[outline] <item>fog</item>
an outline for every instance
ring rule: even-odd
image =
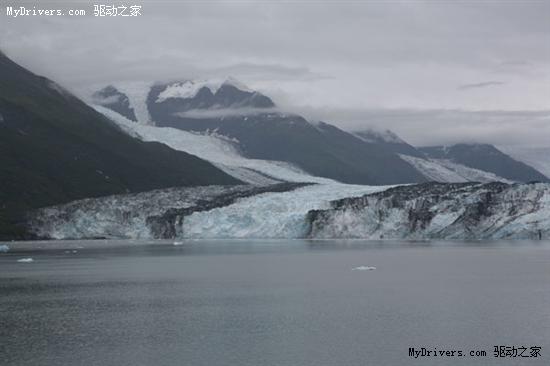
[[[550,10],[549,1],[503,1],[497,2],[433,1],[299,1],[140,1],[142,17],[94,17],[91,2],[2,2],[0,25],[0,48],[11,58],[34,71],[53,79],[69,89],[81,95],[92,86],[102,86],[120,80],[159,80],[233,77],[271,97],[281,109],[302,114],[309,118],[328,121],[347,129],[359,129],[369,126],[391,129],[413,144],[423,145],[469,141],[488,142],[503,145],[550,145]],[[89,15],[83,17],[53,16],[7,17],[5,5],[38,8],[85,9]]]

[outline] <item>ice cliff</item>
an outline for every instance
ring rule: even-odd
[[[510,184],[495,182],[485,184],[475,183],[460,183],[454,184],[428,183],[417,185],[395,187],[382,192],[365,195],[361,197],[341,199],[331,202],[331,208],[323,210],[311,210],[308,215],[309,230],[308,238],[355,238],[378,239],[550,239],[550,184],[539,183],[525,184]]]

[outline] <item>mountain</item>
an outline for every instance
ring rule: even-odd
[[[312,181],[321,177],[346,183],[361,184],[394,184],[430,181],[447,182],[486,182],[499,181],[508,183],[543,179],[532,167],[525,166],[520,171],[517,167],[512,167],[517,173],[511,175],[508,162],[502,169],[493,169],[492,161],[482,166],[471,163],[486,160],[488,154],[482,149],[472,149],[472,156],[468,159],[460,159],[433,153],[430,148],[416,148],[389,130],[377,130],[370,128],[357,131],[347,132],[325,122],[311,123],[299,115],[280,112],[270,98],[248,88],[233,79],[188,81],[165,83],[119,83],[116,87],[108,87],[107,99],[116,94],[119,101],[126,101],[130,95],[130,108],[140,111],[137,124],[127,124],[134,117],[117,104],[99,103],[116,114],[103,109],[98,109],[115,121],[131,134],[137,134],[144,140],[164,142],[177,149],[195,154],[213,163],[235,177],[253,184],[271,179],[275,181]],[[213,149],[217,152],[219,146],[231,141],[231,156],[240,158],[229,161],[219,154],[215,156],[195,145],[206,143],[210,144],[218,138]],[[298,177],[289,170],[276,172],[271,168],[285,164],[292,170],[301,170],[306,172]],[[179,130],[188,134],[163,131],[167,127]],[[146,128],[141,125],[155,125],[163,128]],[[175,135],[186,142],[177,144]],[[119,90],[123,90],[126,94],[118,96]],[[92,101],[97,101],[97,92]]]
[[[391,188],[381,192],[355,197],[332,201],[329,209],[309,211],[307,220],[309,227],[308,237],[314,238],[411,239],[550,239],[550,184],[546,183],[508,185],[504,183],[494,182],[485,184],[471,183],[448,184],[436,183],[429,183]]]
[[[389,130],[379,131],[371,128],[353,132],[353,134],[368,143],[375,144],[382,148],[395,153],[400,154],[417,157],[423,157],[423,154],[414,147],[402,139],[396,134]]]
[[[393,132],[389,130],[382,131],[370,128],[359,131],[355,131],[354,134],[369,143],[376,144],[382,149],[396,153],[402,159],[409,163],[429,181],[454,183],[461,182],[488,182],[499,181],[507,183],[513,183],[514,181],[507,179],[490,172],[470,167],[448,159],[438,159],[428,156],[424,152],[409,144]]]
[[[549,182],[549,178],[527,164],[520,162],[505,154],[492,145],[486,144],[457,144],[450,146],[441,146],[423,147],[418,149],[428,158],[456,163],[472,168],[492,173],[503,178],[518,182],[528,182],[532,181]]]
[[[354,184],[393,184],[421,182],[427,180],[416,169],[393,152],[326,123],[311,123],[299,115],[280,112],[270,98],[258,92],[250,90],[233,79],[218,81],[189,81],[155,84],[149,89],[146,104],[147,111],[157,127],[167,127],[204,134],[214,134],[236,141],[240,153],[243,157],[289,163],[311,175]]]
[[[209,163],[189,154],[174,150],[161,143],[143,142],[128,135],[107,118],[52,81],[32,73],[0,53],[0,237],[18,237],[19,233],[14,225],[28,209],[57,204],[87,197],[94,197],[126,192],[136,192],[165,187],[222,184],[238,184],[238,180],[221,171]]]
[[[499,146],[498,148],[502,151],[510,156],[515,159],[531,166],[538,170],[539,172],[543,173],[546,177],[550,177],[550,147],[527,147]]]
[[[152,115],[161,115],[164,113],[180,113],[192,110],[220,109],[253,108],[271,108],[275,107],[273,101],[269,98],[260,93],[250,90],[232,78],[221,81],[217,80],[195,81],[188,80],[183,82],[177,82],[165,84],[156,84],[151,88],[148,98],[148,106]]]
[[[404,160],[410,163],[430,181],[447,182],[486,182],[499,181],[509,183],[515,182],[542,181],[547,181],[541,172],[537,172],[533,166],[542,166],[533,159],[534,154],[530,155],[531,159],[526,163],[533,162],[530,166],[526,164],[519,164],[493,146],[485,144],[459,144],[448,147],[437,146],[433,147],[416,148],[406,142],[393,132],[388,130],[382,131],[370,129],[353,132],[355,135],[368,142],[376,144],[382,148],[397,153]]]

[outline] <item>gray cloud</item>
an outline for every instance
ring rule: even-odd
[[[175,115],[181,117],[186,118],[205,119],[218,118],[238,116],[251,116],[268,113],[275,112],[281,112],[275,108],[242,108],[223,108],[201,109],[194,109],[182,112],[175,113]]]
[[[469,84],[465,84],[461,85],[456,89],[460,90],[464,90],[481,88],[495,86],[503,85],[507,84],[505,82],[497,81],[489,81],[485,82],[475,83]]]
[[[294,67],[276,64],[237,63],[239,64],[231,65],[210,70],[204,70],[204,74],[224,76],[231,75],[236,75],[243,78],[258,80],[276,81],[279,80],[296,80],[307,81],[320,80],[330,78],[330,76],[314,72],[306,67]]]
[[[489,143],[509,146],[516,145],[549,146],[548,138],[550,134],[550,110],[536,111],[489,111],[439,110],[387,109],[345,109],[315,108],[305,107],[300,109],[300,113],[313,120],[322,120],[328,122],[333,122],[345,130],[354,131],[361,130],[370,127],[380,130],[390,129],[410,143],[416,146],[423,146],[458,143],[463,142]]]
[[[529,1],[481,2],[404,0],[400,1],[329,2],[223,1],[136,1],[144,6],[140,18],[54,17],[7,18],[4,11],[0,15],[0,48],[22,65],[53,79],[73,91],[79,92],[93,84],[104,85],[121,80],[166,80],[231,76],[271,97],[287,111],[304,111],[344,126],[384,122],[415,144],[478,138],[490,141],[540,141],[547,131],[548,120],[536,117],[537,110],[550,110],[550,40],[550,1]],[[16,3],[39,7],[85,8],[93,14],[93,5],[81,1],[35,2],[19,1]]]

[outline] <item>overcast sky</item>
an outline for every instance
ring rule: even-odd
[[[208,1],[130,1],[142,5],[142,17],[93,17],[93,2],[28,2],[0,0],[0,48],[13,59],[36,72],[52,78],[74,91],[81,92],[93,84],[101,85],[120,80],[157,80],[233,76],[249,86],[271,96],[283,109],[301,113],[312,119],[322,119],[348,129],[369,126],[392,129],[410,142],[420,145],[468,141],[489,142],[497,144],[550,145],[550,0],[457,1]],[[22,3],[29,8],[86,9],[90,17],[6,17],[6,5],[18,6]]]

